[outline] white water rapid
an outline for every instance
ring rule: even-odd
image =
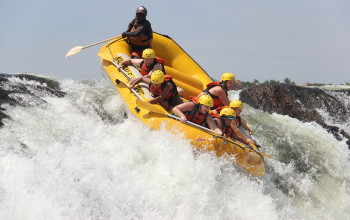
[[[234,219],[240,220],[307,219],[350,219],[350,175],[349,151],[345,143],[338,141],[321,127],[313,123],[304,123],[292,118],[275,114],[268,114],[245,105],[242,115],[249,123],[253,130],[263,152],[277,159],[276,161],[265,158],[267,169],[264,179],[255,179],[241,173],[225,160],[209,153],[195,153],[188,141],[179,136],[171,136],[166,130],[153,131],[134,118],[125,114],[128,110],[121,97],[114,88],[105,82],[87,81],[59,80],[60,86],[66,95],[60,98],[36,92],[45,102],[35,102],[24,93],[21,98],[32,104],[26,107],[18,105],[3,105],[4,111],[11,119],[4,119],[0,132],[0,219],[24,219],[28,220],[49,219]],[[33,83],[28,80],[12,80],[25,86]],[[231,94],[232,98],[238,94]]]

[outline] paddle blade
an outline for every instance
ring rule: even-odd
[[[79,52],[84,48],[82,46],[78,46],[73,48],[66,54],[65,58],[66,56],[66,58]]]
[[[98,56],[105,60],[112,62],[114,61],[113,57],[109,54],[105,53],[98,53]]]
[[[144,101],[140,99],[137,99],[136,102],[137,106],[141,108],[146,109],[154,113],[166,115],[168,115],[168,112],[165,110],[159,105],[154,105],[148,102]],[[156,107],[159,106],[160,108]]]

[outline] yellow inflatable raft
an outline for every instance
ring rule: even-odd
[[[120,38],[104,45],[100,50],[99,56],[102,58],[102,74],[113,82],[127,105],[131,112],[144,123],[154,129],[159,130],[161,126],[165,126],[172,134],[182,134],[191,141],[192,145],[198,150],[215,151],[217,156],[223,156],[240,166],[253,175],[260,176],[264,176],[265,172],[265,166],[264,159],[257,149],[251,150],[241,143],[230,140],[223,140],[220,135],[215,132],[192,123],[188,124],[183,124],[170,112],[165,111],[160,105],[152,105],[145,101],[152,99],[148,89],[148,85],[143,84],[137,85],[133,91],[129,90],[127,86],[129,78],[141,76],[139,70],[133,66],[124,67],[124,70],[118,71],[116,65],[126,59],[130,58],[131,49],[125,40]],[[156,56],[165,60],[165,70],[167,75],[171,75],[175,83],[185,91],[184,97],[186,100],[190,96],[196,96],[205,89],[205,85],[213,81],[207,74],[176,42],[169,37],[161,34],[154,33],[154,37],[152,47],[156,52]]]

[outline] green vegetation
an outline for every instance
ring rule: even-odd
[[[265,81],[261,83],[256,79],[255,78],[253,82],[245,81],[241,81],[242,87],[242,89],[248,88],[263,84],[268,84],[270,83],[275,84],[279,84],[282,82],[274,80],[265,80]],[[284,79],[282,83],[288,84],[292,85],[296,85],[296,83],[290,80],[291,79],[287,77],[287,78]]]

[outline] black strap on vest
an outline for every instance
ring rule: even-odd
[[[198,103],[199,104],[195,104],[195,106],[191,112],[186,112],[187,116],[188,114],[192,116],[190,121],[193,122],[193,120],[196,114],[194,114],[198,111],[199,114],[202,114],[197,110],[199,110],[200,104]],[[206,121],[206,120],[208,113],[206,113],[205,116],[204,121]],[[203,125],[204,123],[204,122],[202,123]]]
[[[154,61],[149,68],[148,74],[152,69],[153,69],[156,64],[158,64],[158,63],[162,65],[162,70],[165,76],[166,74],[164,64],[160,62],[158,62],[156,58],[154,58]],[[140,68],[142,72],[142,68],[144,64],[145,65],[143,60],[140,64]]]
[[[213,99],[215,98],[219,98],[219,97],[214,95],[209,92],[210,89],[216,86],[221,86],[225,92],[227,96],[227,90],[224,84],[222,83],[224,82],[220,82],[220,85],[215,85],[209,88],[207,88],[202,92],[205,92],[209,94]]]

